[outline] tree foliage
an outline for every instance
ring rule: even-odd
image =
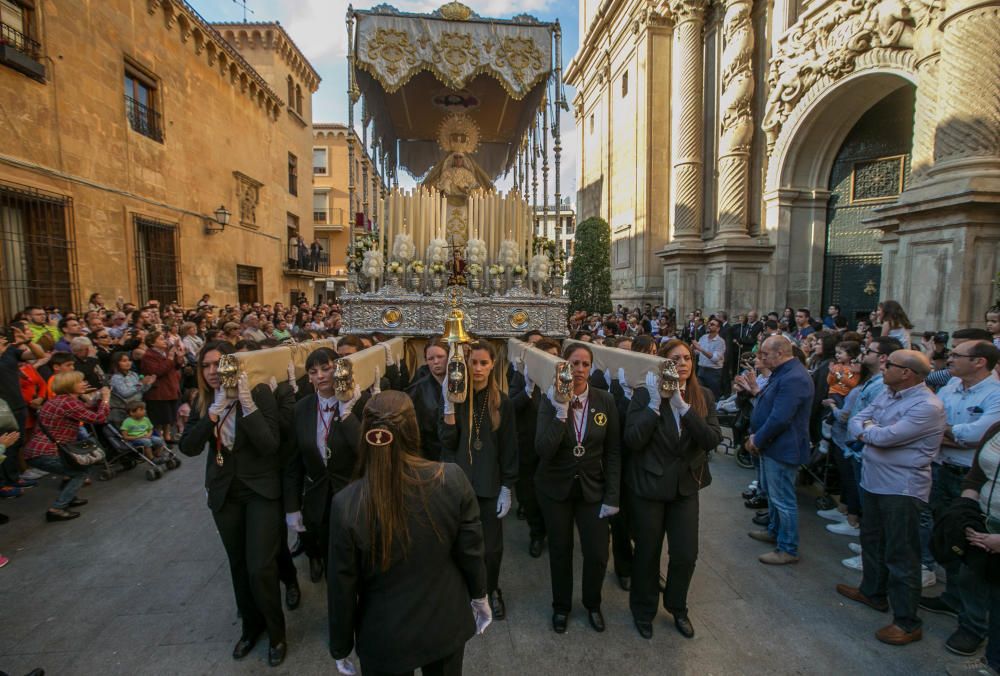
[[[610,258],[611,235],[608,223],[599,217],[591,217],[578,224],[575,235],[575,249],[568,282],[568,292],[570,303],[570,311],[582,310],[605,313],[612,312]]]

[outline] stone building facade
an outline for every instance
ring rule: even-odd
[[[28,303],[80,308],[90,293],[99,292],[107,299],[178,301],[191,306],[205,292],[220,304],[240,300],[281,300],[310,291],[313,276],[284,269],[287,227],[295,225],[312,237],[310,160],[312,153],[311,95],[319,86],[319,76],[278,23],[211,25],[182,0],[86,0],[75,2],[8,0],[20,13],[4,11],[4,46],[0,56],[0,90],[5,92],[4,136],[0,151],[0,315],[6,318]],[[217,221],[222,207],[231,214],[225,228]]]
[[[613,235],[612,270],[615,302],[664,302],[684,313],[696,307],[733,309],[841,305],[848,315],[862,315],[886,297],[901,301],[919,331],[977,325],[993,300],[993,282],[1000,267],[1000,3],[996,0],[776,0],[773,4],[750,0],[580,0],[581,47],[567,70],[567,81],[579,90],[574,101],[580,157],[578,204],[581,219],[597,214],[610,221]]]
[[[313,225],[316,239],[323,248],[324,256],[320,270],[324,276],[316,280],[316,300],[335,299],[339,293],[345,290],[347,281],[347,252],[352,224],[356,224],[356,214],[364,213],[366,193],[370,198],[377,193],[381,194],[387,189],[379,167],[367,154],[360,153],[362,145],[355,131],[348,135],[348,126],[343,123],[314,123],[313,168]],[[359,185],[354,194],[354,205],[349,204],[349,144],[354,144],[354,174]],[[361,187],[367,185],[367,192]]]

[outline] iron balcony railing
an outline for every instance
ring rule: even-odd
[[[314,208],[313,213],[313,221],[315,225],[331,225],[343,227],[347,225],[343,208],[325,208],[327,209]]]
[[[8,24],[4,23],[0,23],[0,44],[5,45],[9,45],[18,51],[34,59],[38,59],[40,52],[40,43],[31,38]]]
[[[137,132],[159,142],[163,141],[161,117],[160,113],[132,98],[126,94],[125,99],[126,112],[131,128]]]

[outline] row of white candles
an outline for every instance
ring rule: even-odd
[[[379,248],[393,258],[393,244],[398,235],[404,233],[412,236],[415,248],[414,259],[423,260],[431,239],[443,239],[452,244],[447,233],[448,208],[446,196],[440,191],[418,187],[411,190],[393,189],[378,204],[382,226],[379,238]],[[531,241],[533,230],[530,206],[516,190],[505,194],[475,192],[468,197],[466,240],[479,239],[486,243],[489,262],[493,262],[498,256],[501,240],[515,240],[520,256],[519,264],[525,265],[531,256]]]

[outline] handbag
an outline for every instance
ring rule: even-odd
[[[68,466],[78,468],[85,468],[103,461],[106,456],[104,449],[92,438],[88,438],[66,442],[60,442],[55,439],[41,421],[40,415],[37,420],[38,426],[44,433],[57,447],[60,457]]]
[[[6,400],[0,399],[0,432],[6,432],[19,430],[18,422]]]

